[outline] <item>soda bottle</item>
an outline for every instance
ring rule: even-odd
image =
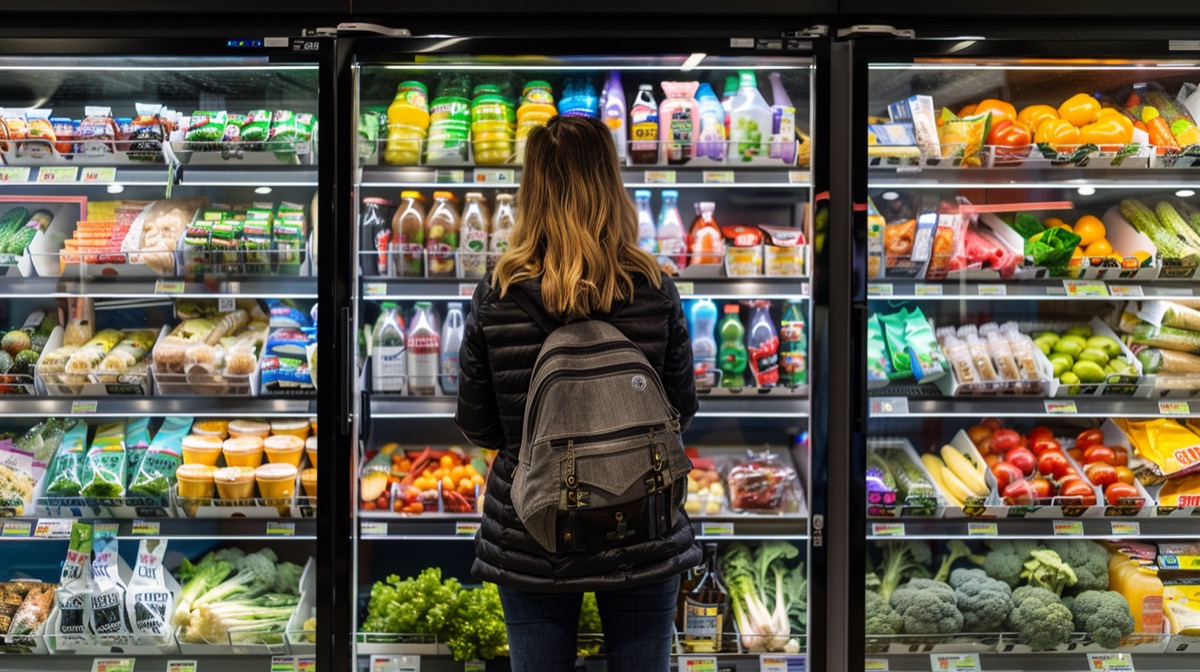
[[[437,393],[440,350],[440,338],[432,312],[432,303],[423,301],[416,303],[416,311],[406,338],[408,378],[408,394],[413,395],[433,395]]]
[[[635,195],[638,223],[638,243],[640,248],[652,254],[658,254],[658,245],[657,232],[651,210],[651,192],[647,190],[636,190]]]
[[[730,112],[732,108],[732,101],[737,94],[738,86],[738,77],[730,75],[726,77],[720,102],[724,113],[725,136],[728,140],[730,136]]]
[[[441,334],[441,353],[440,357],[441,379],[441,388],[444,393],[450,395],[458,394],[458,355],[462,339],[464,327],[464,318],[462,310],[462,303],[449,303],[447,313]]]
[[[419,277],[424,275],[425,221],[425,209],[423,196],[418,191],[403,191],[401,195],[401,203],[392,222],[392,243],[395,253],[392,255],[395,275],[406,277]]]
[[[715,386],[717,375],[717,345],[714,335],[718,315],[715,304],[710,299],[702,299],[693,302],[688,313],[689,323],[689,331],[692,337],[695,381],[697,389],[710,389]]]
[[[594,87],[589,77],[574,77],[567,79],[563,94],[558,103],[559,114],[566,116],[581,116],[596,119],[598,115],[599,102]]]
[[[366,276],[389,275],[388,261],[392,236],[391,221],[396,207],[395,203],[383,198],[364,198],[363,203],[363,211],[360,228],[360,260],[362,267],[362,274]]]
[[[489,222],[490,218],[483,195],[478,192],[466,193],[466,201],[461,222],[461,230],[459,238],[459,262],[461,270],[460,277],[469,278],[482,278],[486,270]]]
[[[725,111],[712,88],[708,83],[701,83],[696,95],[696,99],[699,106],[699,128],[695,153],[697,157],[706,157],[716,161],[725,161],[726,141]]]
[[[744,374],[747,364],[747,350],[744,342],[745,330],[739,318],[740,307],[735,303],[725,304],[723,311],[724,316],[719,326],[719,335],[721,342],[718,354],[719,364],[721,371],[721,386],[728,388],[741,388],[745,385]]]
[[[662,194],[663,202],[659,217],[657,232],[660,265],[681,270],[687,265],[687,249],[682,221],[677,207],[678,191],[674,190],[664,190]]]
[[[781,75],[777,72],[773,72],[769,76],[772,88],[773,98],[772,113],[773,115],[771,141],[769,156],[773,158],[781,159],[788,164],[794,163],[796,158],[795,127],[795,109],[781,82]]]
[[[407,362],[404,323],[395,303],[386,302],[381,305],[382,312],[376,324],[372,338],[371,356],[372,362],[372,389],[377,392],[405,393]]]
[[[439,191],[434,193],[434,205],[425,223],[426,229],[425,235],[427,256],[427,275],[431,277],[453,277],[455,273],[455,257],[459,242],[460,219],[454,196],[451,192]]]
[[[779,338],[770,313],[770,300],[757,300],[753,302],[753,310],[748,341],[749,362],[757,387],[773,387],[779,383]]]
[[[780,364],[781,372],[780,379],[783,384],[789,386],[799,386],[807,384],[807,338],[805,316],[800,303],[786,302],[781,323],[781,351]]]
[[[627,110],[625,96],[622,86],[619,71],[614,70],[611,73],[602,98],[602,119],[611,130],[619,161],[624,164],[627,151],[627,135],[628,129],[626,115]]]
[[[652,92],[652,86],[648,84],[639,85],[639,90],[630,112],[630,132],[631,136],[630,157],[633,164],[653,164],[657,162],[658,156],[658,108]]]
[[[487,264],[489,270],[493,269],[498,258],[508,249],[511,232],[515,224],[515,212],[513,206],[513,194],[497,194],[496,199],[496,208],[492,221]]]
[[[695,204],[696,217],[691,226],[689,236],[691,242],[690,247],[690,263],[712,265],[722,263],[724,256],[724,237],[714,218],[715,202],[699,202]]]

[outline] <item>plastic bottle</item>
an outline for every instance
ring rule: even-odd
[[[695,94],[698,87],[698,82],[669,82],[665,81],[661,83],[665,97],[659,109],[659,125],[660,153],[659,162],[673,165],[686,164],[694,155],[694,143],[699,127],[699,109],[695,99]]]
[[[638,243],[642,250],[656,255],[658,251],[658,244],[657,231],[651,209],[651,192],[647,190],[636,190],[635,199],[638,221]]]
[[[446,316],[441,333],[441,346],[440,363],[441,377],[440,381],[442,390],[445,394],[452,395],[458,394],[458,374],[459,370],[458,359],[459,350],[461,345],[464,327],[464,318],[462,310],[462,303],[455,302],[449,304]]]
[[[363,276],[389,275],[389,265],[388,260],[391,248],[392,234],[391,222],[396,208],[396,204],[384,198],[364,198],[360,227],[360,262]]]
[[[517,163],[523,163],[525,145],[528,135],[534,128],[545,125],[551,117],[556,116],[558,112],[554,102],[553,89],[548,82],[541,80],[531,80],[525,86],[522,93],[521,103],[516,112],[516,137]]]
[[[806,320],[802,302],[785,302],[781,324],[781,335],[780,378],[782,384],[793,387],[807,384],[807,354],[808,349]]]
[[[627,138],[628,134],[626,101],[620,78],[620,72],[615,70],[610,73],[602,100],[602,119],[611,130],[619,161],[624,162],[627,154]]]
[[[398,308],[394,303],[386,302],[381,305],[382,312],[376,323],[372,339],[371,351],[372,367],[372,390],[378,392],[404,393],[406,388],[407,361],[406,350],[406,338],[403,320],[400,316]]]
[[[739,87],[737,95],[731,102],[729,135],[731,148],[729,159],[731,163],[742,163],[769,156],[770,131],[772,123],[772,110],[758,90],[754,72],[747,70],[739,71]]]
[[[402,191],[401,196],[401,203],[391,224],[392,233],[393,267],[396,275],[404,277],[419,277],[424,275],[425,223],[425,209],[423,196],[418,191]]]
[[[439,191],[434,193],[434,205],[426,219],[425,240],[427,255],[427,276],[432,277],[453,277],[455,273],[455,256],[459,241],[460,219],[454,196],[451,192]]]
[[[718,365],[721,371],[721,386],[728,388],[740,388],[745,386],[745,379],[744,374],[747,364],[747,350],[744,342],[745,330],[739,318],[740,307],[735,303],[725,304],[723,309],[724,315],[719,326],[719,335],[721,342],[718,354]]]
[[[466,198],[461,223],[461,229],[459,239],[459,250],[460,278],[482,278],[486,272],[488,239],[490,224],[490,216],[482,192],[468,192]]]
[[[725,112],[720,101],[711,87],[708,83],[701,83],[695,97],[699,107],[699,128],[695,150],[695,156],[708,158],[717,161],[724,161],[726,154],[726,137]]]
[[[696,217],[691,226],[689,234],[690,244],[690,264],[697,265],[714,265],[722,263],[724,256],[724,238],[720,229],[714,218],[715,202],[697,202],[695,205]]]
[[[579,116],[593,118],[598,118],[598,100],[594,86],[588,77],[575,77],[566,79],[566,84],[563,94],[558,103],[559,114],[566,116]]]
[[[496,208],[492,220],[491,232],[489,238],[489,252],[487,262],[488,270],[493,269],[497,260],[508,248],[511,232],[515,224],[515,212],[513,206],[513,194],[501,194],[496,195]]]
[[[439,81],[436,97],[430,102],[430,121],[426,152],[426,161],[430,163],[459,163],[465,160],[470,139],[471,111],[470,89],[468,76],[463,73],[456,73],[445,77]]]
[[[408,394],[413,395],[433,395],[437,393],[440,350],[440,338],[432,312],[432,304],[428,302],[416,302],[416,309],[406,339],[408,377]]]
[[[732,108],[732,102],[737,93],[738,83],[738,77],[731,75],[726,77],[721,98],[721,103],[724,113],[725,136],[728,140],[730,136],[730,112]]]
[[[716,305],[709,299],[701,299],[693,302],[688,313],[689,329],[692,339],[695,379],[697,389],[709,389],[715,386],[717,378],[717,345],[714,334],[718,316]]]
[[[1125,597],[1130,606],[1130,610],[1135,622],[1134,632],[1160,634],[1165,632],[1164,603],[1164,586],[1155,569],[1140,563],[1123,552],[1119,552],[1109,555],[1108,568],[1110,589],[1119,593]]]
[[[414,165],[419,163],[430,120],[428,109],[428,91],[424,85],[415,81],[404,81],[398,85],[394,99],[387,109],[387,140],[383,158],[386,163],[397,165]]]
[[[773,103],[772,108],[772,131],[769,157],[779,159],[785,163],[790,164],[794,163],[796,158],[796,146],[795,109],[781,82],[781,75],[777,72],[773,72],[768,76],[771,83]]]
[[[749,362],[757,387],[773,387],[779,383],[779,348],[780,342],[776,328],[770,313],[770,301],[757,299],[754,303],[748,342]]]
[[[664,190],[662,194],[663,202],[658,221],[657,234],[660,259],[660,264],[668,265],[672,264],[681,271],[687,264],[687,246],[681,217],[677,207],[678,191],[674,190]]]
[[[630,134],[631,140],[629,157],[633,164],[643,165],[656,163],[658,159],[658,134],[659,130],[658,109],[652,91],[651,85],[644,84],[639,86],[638,92],[630,112]]]

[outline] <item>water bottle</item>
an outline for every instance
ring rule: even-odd
[[[446,395],[456,395],[458,391],[458,377],[459,371],[458,356],[464,329],[464,319],[462,309],[462,303],[457,302],[448,304],[448,309],[441,333],[441,346],[440,363],[441,375],[440,379],[442,390]]]
[[[658,250],[657,233],[653,216],[651,210],[651,192],[647,190],[636,190],[635,196],[638,224],[638,243],[640,248],[651,254],[657,254]]]
[[[693,301],[688,314],[689,322],[689,331],[692,337],[696,389],[710,389],[716,386],[718,376],[717,361],[717,345],[714,334],[718,316],[716,305],[709,298]]]

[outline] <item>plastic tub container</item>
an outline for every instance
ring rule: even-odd
[[[317,468],[309,468],[302,471],[300,477],[302,488],[305,496],[312,497],[317,497]]]
[[[315,417],[311,417],[309,420],[312,435],[318,435],[318,419]]]
[[[252,499],[254,495],[255,475],[256,469],[248,467],[227,467],[213,471],[213,478],[220,498],[228,500],[239,500]]]
[[[304,440],[291,435],[275,435],[264,439],[264,450],[269,463],[284,463],[299,467],[304,452],[305,444]]]
[[[288,435],[295,436],[301,439],[305,439],[309,436],[310,424],[308,420],[285,419],[281,420],[275,420],[271,422],[271,433],[274,435]]]
[[[226,440],[223,445],[223,451],[226,465],[233,467],[245,467],[256,468],[262,464],[263,458],[263,440],[255,436],[244,436]]]
[[[183,438],[181,445],[184,464],[202,464],[211,467],[215,467],[222,452],[223,442],[218,436],[192,435]]]
[[[254,471],[254,477],[258,484],[260,494],[263,499],[288,499],[292,497],[294,491],[296,478],[298,471],[296,467],[289,463],[278,462],[264,465]]]
[[[228,439],[228,428],[229,422],[226,420],[213,419],[194,422],[190,433],[202,436],[216,436],[223,440]]]
[[[310,465],[315,469],[317,466],[318,440],[316,436],[310,436],[305,443],[305,452],[308,458]]]
[[[214,468],[204,464],[183,464],[176,469],[177,495],[182,498],[196,499],[211,498],[214,492]]]
[[[246,436],[254,436],[265,440],[271,433],[271,425],[265,422],[241,420],[235,420],[229,423],[229,436],[236,438]]]

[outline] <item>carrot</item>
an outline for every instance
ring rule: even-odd
[[[1155,146],[1178,149],[1179,147],[1165,119],[1161,116],[1158,116],[1146,123],[1148,133],[1149,133],[1151,144]]]

